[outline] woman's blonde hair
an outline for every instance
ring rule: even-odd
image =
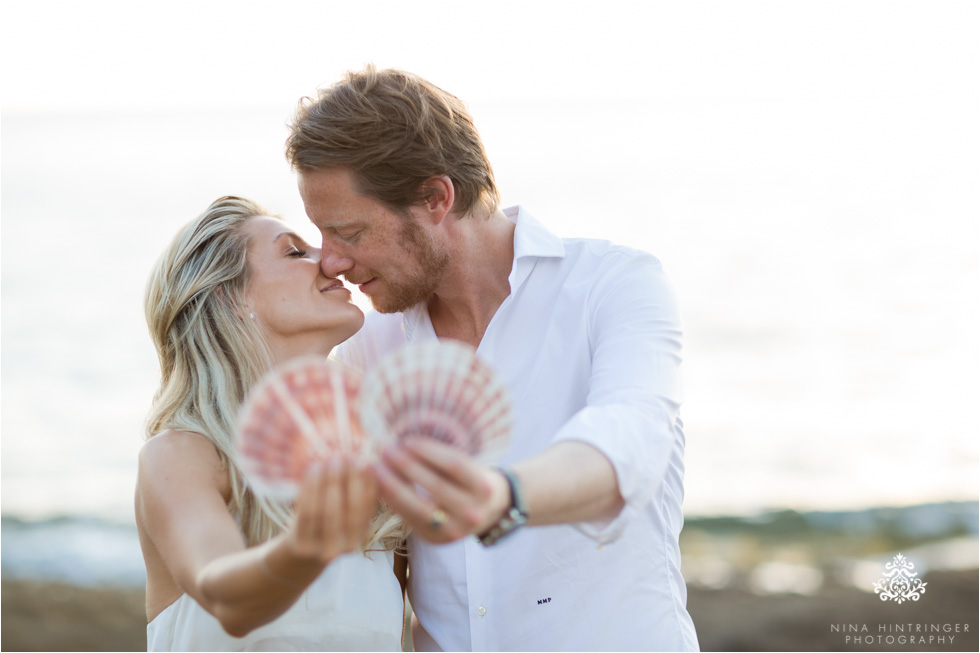
[[[371,64],[362,71],[348,73],[345,78],[328,88],[319,90],[317,98],[302,98],[290,128],[286,151],[287,158],[296,171],[307,172],[333,167],[347,169],[352,173],[356,190],[397,210],[402,210],[425,199],[422,183],[434,176],[446,175],[452,179],[455,192],[454,212],[462,218],[478,206],[494,213],[500,200],[493,172],[480,137],[464,104],[455,96],[414,74],[394,69],[378,70]]]
[[[196,432],[212,442],[228,472],[231,489],[228,509],[239,518],[248,545],[262,543],[287,528],[291,512],[290,507],[253,494],[236,462],[234,439],[238,412],[250,388],[271,368],[274,361],[259,325],[247,317],[246,293],[250,276],[247,254],[249,239],[243,225],[252,218],[271,215],[252,201],[227,195],[213,202],[199,217],[183,227],[152,269],[145,293],[146,320],[158,354],[162,378],[147,419],[147,438],[168,429]],[[368,546],[397,547],[404,535],[401,520],[383,509],[374,521]]]

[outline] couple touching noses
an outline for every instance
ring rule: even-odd
[[[403,587],[407,587],[416,616],[412,631],[415,650],[697,650],[679,557],[684,439],[679,413],[680,326],[675,301],[657,258],[609,242],[556,237],[520,206],[501,210],[493,172],[471,118],[459,99],[413,74],[367,67],[301,103],[286,148],[308,216],[322,236],[317,250],[260,207],[241,198],[221,198],[180,233],[155,268],[147,289],[146,316],[160,357],[162,381],[151,410],[148,441],[141,453],[136,508],[147,571],[148,646],[152,649],[400,650]],[[450,338],[471,344],[509,388],[515,415],[513,438],[495,468],[478,464],[461,452],[426,439],[388,447],[371,467],[346,459],[310,474],[293,505],[280,505],[252,494],[236,466],[232,441],[236,411],[251,386],[272,366],[301,354],[330,354],[363,371],[406,342]],[[356,284],[377,309],[365,319],[337,278]]]

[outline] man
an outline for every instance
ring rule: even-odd
[[[309,217],[322,233],[322,272],[356,283],[378,309],[344,354],[348,361],[366,366],[405,341],[447,337],[469,343],[495,368],[511,391],[516,427],[499,469],[480,466],[454,450],[431,441],[415,440],[386,451],[375,470],[384,499],[411,524],[409,595],[419,623],[413,633],[417,650],[697,650],[697,639],[688,613],[679,557],[684,441],[679,414],[680,327],[674,299],[657,260],[648,254],[598,241],[557,238],[520,207],[501,211],[493,173],[472,120],[458,99],[413,74],[367,67],[302,105],[292,127],[286,155],[299,174],[299,189]]]

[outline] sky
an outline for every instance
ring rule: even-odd
[[[84,500],[93,505],[132,486],[131,460],[155,371],[139,303],[152,253],[125,242],[131,208],[150,193],[156,217],[137,234],[155,247],[218,195],[239,191],[283,213],[302,234],[315,238],[282,155],[285,123],[299,98],[369,62],[414,71],[465,99],[484,140],[506,204],[520,202],[559,233],[607,238],[650,250],[660,257],[677,287],[687,326],[688,505],[705,512],[755,509],[770,500],[811,508],[976,498],[980,313],[977,181],[980,177],[980,9],[966,2],[525,2],[322,2],[5,2],[0,9],[0,125],[4,294],[4,321],[4,488],[27,488],[34,478],[64,478],[64,468],[43,465],[12,486],[13,472],[59,445],[80,457],[63,432],[81,410],[95,413],[87,429],[116,443],[90,457],[112,460],[120,478]],[[64,282],[63,262],[70,262],[74,290],[51,305],[21,280],[45,290]],[[113,307],[97,292],[108,270],[120,265],[133,272],[114,280]],[[64,317],[69,310],[79,327],[39,336]],[[881,466],[901,465],[901,482],[881,483]],[[45,392],[61,393],[63,410],[48,412]],[[44,263],[33,248],[19,244],[41,234]],[[140,143],[154,158],[140,160]]]
[[[0,37],[3,66],[2,102],[4,112],[268,106],[313,92],[312,87],[335,80],[343,71],[370,62],[412,70],[472,102],[503,100],[531,102],[561,98],[602,101],[612,98],[739,99],[844,97],[901,97],[912,100],[976,97],[977,84],[967,76],[977,58],[975,4],[962,2],[562,2],[426,3],[380,2],[264,2],[5,2]]]

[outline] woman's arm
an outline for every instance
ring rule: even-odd
[[[225,505],[230,492],[227,474],[213,445],[200,435],[183,432],[168,432],[153,437],[141,450],[136,508],[138,520],[154,544],[179,587],[218,619],[229,635],[241,636],[283,614],[328,564],[339,555],[355,550],[366,535],[378,501],[374,481],[366,469],[344,460],[310,474],[303,482],[289,530],[259,547],[246,548],[241,531]]]

